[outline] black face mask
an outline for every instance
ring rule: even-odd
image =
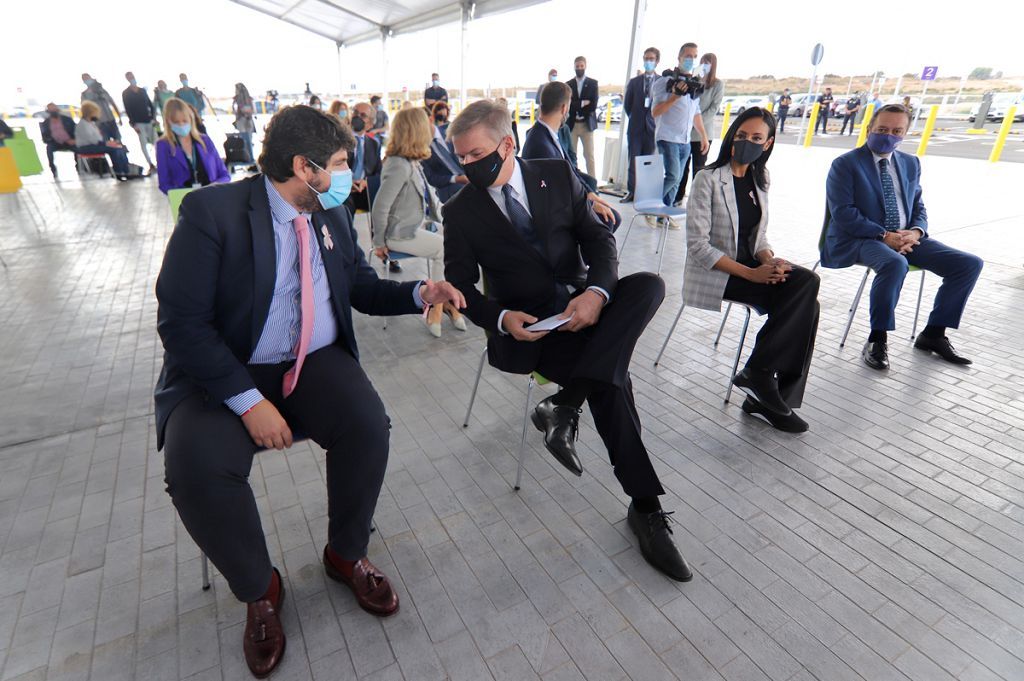
[[[481,190],[485,190],[491,186],[499,176],[504,160],[498,151],[501,145],[500,143],[492,153],[476,161],[463,165],[464,171],[468,180],[472,185]]]
[[[440,124],[442,124],[447,120],[447,116],[444,114],[436,114],[435,117],[435,121]]]
[[[581,78],[584,77],[585,73],[585,69],[575,69],[575,73],[577,78]]]
[[[52,118],[58,118],[60,115],[59,111],[51,111],[53,112],[49,112],[49,116]]]
[[[765,150],[763,144],[747,140],[735,140],[733,146],[733,158],[742,165],[747,165],[752,163],[759,159],[763,154]]]
[[[365,121],[361,116],[357,115],[353,117],[351,124],[353,131],[358,132],[362,132],[365,128]]]

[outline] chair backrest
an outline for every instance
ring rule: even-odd
[[[185,195],[192,191],[192,188],[181,188],[179,189],[172,189],[168,191],[167,196],[172,214],[173,222],[177,223],[180,206]]]
[[[664,193],[664,163],[661,154],[639,156],[635,158],[635,183],[634,202],[639,203],[652,200],[662,201]]]
[[[823,223],[818,243],[819,253],[824,246],[831,220],[831,216],[828,203],[826,200],[825,206],[825,210]]]

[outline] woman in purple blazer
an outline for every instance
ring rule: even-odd
[[[173,97],[165,103],[163,114],[165,129],[162,137],[156,144],[158,178],[160,190],[166,194],[169,190],[229,182],[231,178],[210,137],[199,132],[193,112],[183,100]]]

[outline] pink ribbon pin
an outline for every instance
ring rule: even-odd
[[[334,244],[326,225],[323,225],[322,228],[323,242],[325,247],[329,250],[333,250]]]
[[[542,178],[540,185],[541,188],[545,188],[547,187],[546,183]]]

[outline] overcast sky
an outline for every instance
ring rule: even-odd
[[[28,30],[6,32],[0,46],[0,106],[15,104],[22,98],[76,102],[81,89],[80,73],[87,70],[115,93],[124,88],[123,71],[131,69],[147,88],[161,77],[174,86],[182,69],[211,96],[230,95],[235,81],[244,81],[254,95],[272,87],[282,92],[301,92],[307,80],[315,92],[340,90],[338,58],[333,42],[225,0],[130,1],[15,0],[6,6]],[[940,76],[963,76],[976,66],[991,66],[1010,75],[1024,76],[1024,53],[1021,49],[1017,1],[1002,0],[986,3],[984,16],[967,16],[960,11],[934,11],[935,4],[915,0],[854,2],[835,0],[784,3],[746,0],[719,3],[649,0],[640,48],[653,44],[663,50],[662,68],[673,59],[681,43],[692,40],[720,57],[720,77],[744,77],[761,74],[810,77],[810,49],[820,40],[826,48],[821,71],[848,75],[883,70],[893,77],[937,64]],[[466,75],[467,87],[536,86],[553,66],[567,79],[577,53],[589,57],[588,74],[605,83],[624,81],[633,3],[629,0],[553,0],[513,13],[482,19],[472,25]],[[459,30],[455,25],[397,37],[390,44],[389,88],[420,90],[433,70],[439,70],[444,85],[457,88],[459,76]],[[380,89],[381,53],[379,42],[344,49],[340,77],[346,91]],[[902,90],[912,93],[916,85],[905,82]]]

